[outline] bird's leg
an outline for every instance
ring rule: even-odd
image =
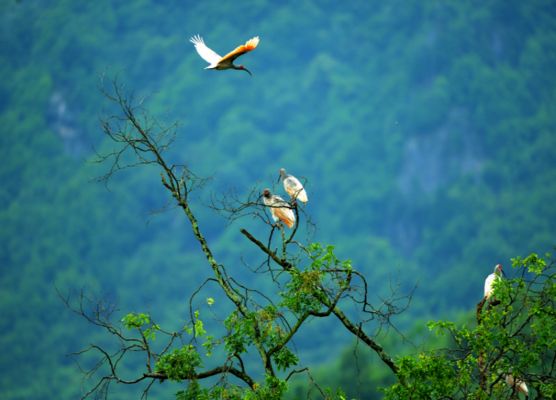
[[[276,222],[271,223],[271,226],[274,230],[275,228],[282,229],[282,226],[280,221],[276,221]]]

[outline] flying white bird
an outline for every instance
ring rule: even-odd
[[[276,223],[279,220],[283,222],[287,227],[291,228],[295,225],[295,215],[291,208],[289,204],[279,196],[272,194],[269,189],[264,189],[262,195],[264,204],[269,207],[273,219]]]
[[[493,273],[489,274],[485,280],[484,287],[484,296],[487,301],[490,297],[491,297],[493,292],[494,282],[499,279],[501,279],[501,276],[504,272],[501,264],[497,264],[494,269]]]
[[[516,393],[523,393],[526,397],[528,400],[529,394],[528,387],[524,381],[519,379],[515,379],[513,375],[511,374],[506,374],[505,379],[507,385],[511,387]]]
[[[289,195],[292,199],[299,199],[301,202],[306,203],[308,202],[308,197],[306,192],[303,186],[299,180],[294,176],[286,173],[286,169],[282,168],[278,171],[280,172],[280,177],[283,181],[284,189]]]
[[[233,61],[240,56],[255,49],[259,43],[259,37],[254,37],[246,42],[245,44],[237,47],[232,51],[223,57],[218,54],[206,46],[202,37],[196,35],[189,39],[194,45],[196,50],[201,57],[210,64],[204,69],[212,69],[221,70],[230,69],[243,70],[252,75],[250,71],[242,65],[237,65],[233,64]]]

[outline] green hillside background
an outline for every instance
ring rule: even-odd
[[[87,386],[71,354],[104,337],[65,307],[57,294],[81,290],[119,305],[115,319],[130,311],[149,311],[161,325],[179,327],[185,322],[188,296],[210,273],[182,215],[172,206],[155,169],[139,168],[121,171],[106,186],[96,181],[110,166],[94,163],[95,153],[110,150],[98,121],[113,111],[100,91],[103,82],[116,76],[159,122],[180,124],[168,158],[211,180],[194,194],[194,210],[216,255],[239,280],[258,285],[270,285],[251,273],[246,263],[256,263],[260,256],[238,231],[241,226],[265,235],[259,221],[247,217],[231,223],[209,207],[211,199],[231,192],[245,198],[251,190],[275,186],[281,166],[305,181],[310,200],[304,209],[312,224],[302,230],[302,238],[335,245],[339,257],[348,258],[365,274],[376,299],[389,294],[392,287],[405,295],[415,288],[410,308],[396,321],[404,332],[414,332],[429,318],[463,319],[481,298],[484,278],[497,262],[509,266],[511,256],[550,251],[556,240],[556,2],[539,0],[449,1],[428,0],[359,1],[156,1],[4,0],[0,5],[0,152],[0,350],[0,394],[3,399],[76,399]],[[345,374],[353,343],[336,325],[314,321],[295,341],[301,360],[330,382],[349,384],[351,376]],[[253,72],[253,78],[241,71],[207,71],[188,38],[200,33],[209,47],[222,54],[258,34],[260,47],[238,60]],[[349,392],[367,398],[380,395],[363,387],[370,376],[361,376]],[[396,355],[403,346],[395,331],[383,333],[389,351]],[[178,385],[157,386],[155,398],[171,398]],[[118,398],[139,398],[139,388],[117,388]],[[210,293],[219,305],[221,293]],[[379,381],[384,372],[372,370]],[[141,372],[142,364],[128,367]]]

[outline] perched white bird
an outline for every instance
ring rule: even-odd
[[[221,70],[230,69],[243,70],[252,75],[250,71],[242,65],[236,65],[232,63],[236,58],[256,48],[259,43],[259,37],[254,37],[248,41],[243,45],[238,46],[234,50],[222,57],[211,49],[206,46],[202,37],[196,35],[189,39],[194,45],[197,52],[203,59],[210,64],[204,69],[212,69]]]
[[[284,189],[289,195],[292,199],[297,199],[304,203],[308,202],[308,197],[306,192],[303,186],[299,180],[294,176],[286,173],[286,169],[282,168],[278,171],[280,172],[280,177],[283,181]]]
[[[492,295],[493,291],[494,283],[497,279],[501,279],[501,275],[503,274],[502,264],[497,264],[494,269],[493,273],[489,274],[485,280],[484,287],[484,297],[488,300]]]
[[[273,219],[276,223],[279,220],[283,222],[287,227],[291,228],[295,225],[295,215],[291,208],[289,204],[279,196],[272,194],[269,189],[264,189],[262,195],[264,204],[269,207]]]
[[[515,392],[519,393],[523,393],[526,397],[527,399],[529,396],[529,392],[528,388],[526,384],[523,380],[517,379],[516,380],[512,374],[506,374],[505,379],[506,382],[508,386],[515,390]]]

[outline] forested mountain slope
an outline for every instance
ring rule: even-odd
[[[0,7],[0,101],[2,206],[0,210],[0,324],[0,391],[5,399],[77,398],[81,376],[68,354],[87,345],[97,333],[64,307],[55,290],[82,289],[117,302],[123,311],[149,310],[161,321],[179,326],[189,292],[201,283],[205,272],[195,269],[201,257],[179,212],[169,207],[157,174],[147,168],[122,171],[105,186],[93,179],[106,173],[107,165],[94,164],[95,153],[111,149],[101,133],[99,118],[112,112],[98,87],[116,76],[161,123],[180,122],[169,158],[212,180],[194,194],[201,224],[221,261],[233,265],[239,279],[253,279],[242,259],[250,260],[250,247],[237,232],[242,225],[256,229],[257,221],[249,218],[230,223],[207,206],[211,198],[234,191],[240,196],[275,184],[281,166],[304,180],[311,200],[304,209],[316,228],[307,228],[308,239],[336,245],[337,253],[364,271],[377,295],[388,294],[390,283],[406,293],[417,283],[412,305],[401,323],[408,327],[417,319],[471,309],[481,297],[483,280],[495,263],[509,264],[510,257],[530,252],[547,252],[556,241],[556,6],[550,1],[440,2],[436,1],[302,2],[243,1],[239,2],[139,1],[130,2],[36,1],[5,1]],[[252,78],[242,71],[206,71],[188,38],[200,33],[211,48],[222,54],[257,34],[262,38],[258,48],[240,59],[253,73]],[[296,345],[312,361],[329,359],[318,349],[328,338],[317,325],[306,342]],[[330,347],[338,351],[346,344],[339,336]]]

